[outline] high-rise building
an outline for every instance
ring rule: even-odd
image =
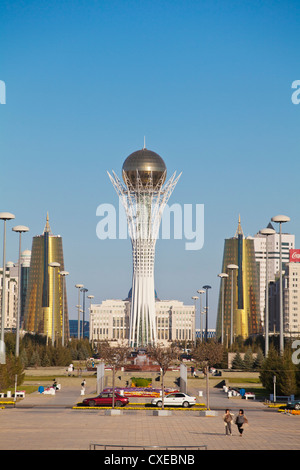
[[[285,263],[282,281],[283,291],[283,332],[285,337],[300,337],[300,250],[291,249],[289,262]],[[270,282],[269,289],[269,319],[270,317],[269,328],[271,334],[278,334],[280,329],[279,314],[279,295],[280,279],[278,278],[274,281]]]
[[[262,323],[264,326],[264,317],[266,294],[265,296],[266,288],[266,245],[268,242],[268,276],[269,282],[275,281],[276,277],[279,277],[280,249],[280,236],[278,232],[267,236],[258,232],[254,237],[254,241],[255,257],[259,267],[260,293],[260,314]],[[282,269],[285,270],[285,265],[289,260],[289,250],[295,248],[295,235],[286,233],[282,233],[281,248],[282,246]],[[274,228],[271,223],[269,223],[267,228],[275,229]]]
[[[132,244],[133,274],[132,281],[132,296],[130,322],[129,341],[131,347],[147,346],[149,344],[155,344],[157,340],[156,331],[154,271],[155,247],[162,215],[165,206],[177,182],[179,177],[175,178],[175,173],[166,183],[166,166],[162,158],[156,153],[145,148],[132,153],[125,160],[123,165],[122,174],[125,185],[119,179],[115,173],[109,177],[119,196],[126,212],[128,225]]]
[[[7,262],[6,265],[5,281],[6,283],[5,291],[6,295],[5,307],[4,331],[11,331],[16,329],[17,314],[18,298],[18,274],[12,262]],[[0,301],[2,304],[2,300],[3,278],[3,269],[0,269],[0,283],[1,287],[0,292]]]
[[[239,216],[238,227],[235,236],[225,240],[222,268],[222,272],[228,274],[228,278],[223,278],[224,288],[224,302],[223,307],[224,311],[223,322],[222,319],[222,285],[221,283],[218,308],[217,325],[217,338],[222,338],[222,323],[225,341],[229,344],[229,338],[234,338],[238,336],[243,338],[260,333],[259,288],[259,275],[255,258],[254,243],[253,237],[244,237]],[[229,269],[227,265],[237,265],[237,269]],[[231,304],[233,308],[231,311]]]
[[[67,292],[65,282],[65,276],[58,275],[60,271],[64,271],[64,263],[62,237],[53,235],[50,228],[48,213],[47,219],[43,234],[38,236],[33,237],[29,275],[26,299],[24,318],[23,329],[29,332],[41,334],[51,338],[52,342],[61,338],[63,329],[62,326],[64,317],[64,328],[65,340],[69,339],[69,328],[67,298]],[[53,262],[59,263],[59,267],[53,268],[48,265]],[[62,297],[64,291],[64,303]]]

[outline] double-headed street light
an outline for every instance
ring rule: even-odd
[[[82,330],[82,338],[84,338],[84,329],[85,313],[85,295],[87,291],[88,293],[88,289],[86,288],[82,288],[81,291],[83,294],[83,313]]]
[[[217,276],[221,278],[222,297],[222,303],[221,310],[222,308],[221,319],[221,344],[225,343],[224,342],[224,279],[229,277],[227,273],[221,273]]]
[[[204,312],[202,310],[202,294],[205,294],[205,290],[201,289],[196,291],[199,294],[200,298],[200,342],[204,341],[203,340],[203,329],[202,320],[202,316]]]
[[[231,270],[231,308],[230,327],[230,347],[233,343],[233,271],[234,271],[240,268],[237,265],[233,264],[229,264],[227,267],[227,269]]]
[[[211,287],[210,285],[206,285],[202,287],[206,292],[206,311],[205,328],[205,340],[207,343],[208,335],[208,290],[212,288]]]
[[[62,280],[62,310],[63,308],[62,317],[62,346],[64,346],[65,330],[65,312],[64,295],[64,291],[65,277],[70,273],[66,271],[60,271],[59,274],[61,276]]]
[[[280,227],[279,235],[280,255],[279,267],[280,275],[280,329],[280,351],[281,355],[283,354],[284,350],[284,346],[283,325],[283,302],[282,281],[282,223],[285,223],[290,221],[290,217],[283,215],[278,215],[271,218],[272,222],[279,223]]]
[[[53,268],[53,291],[52,310],[52,343],[53,347],[55,343],[55,325],[54,321],[55,313],[55,271],[56,273],[55,269],[60,267],[60,263],[56,262],[51,262],[50,264],[49,262],[49,267]]]
[[[80,306],[81,308],[80,301],[80,288],[81,290],[84,286],[81,284],[76,284],[75,287],[76,288],[78,289],[78,306],[77,304],[78,312],[78,333],[77,338],[80,339]]]
[[[0,358],[0,363],[5,363],[5,350],[4,335],[5,319],[6,305],[5,307],[6,299],[6,221],[9,220],[15,219],[15,215],[8,212],[0,212],[0,219],[4,221],[4,226],[3,249],[3,274],[2,297],[2,304],[1,325]]]
[[[276,233],[274,229],[269,228],[265,228],[265,229],[260,230],[260,234],[264,235],[266,238],[266,280],[265,301],[265,357],[267,357],[269,349],[269,289],[268,268],[268,236],[272,235]]]
[[[16,331],[16,347],[15,352],[17,358],[19,355],[19,348],[20,326],[20,322],[21,300],[21,237],[22,233],[30,231],[29,230],[29,228],[25,226],[19,225],[12,228],[12,231],[19,233],[19,251],[18,272],[18,297],[17,310]]]
[[[195,302],[195,330],[194,343],[194,347],[196,344],[196,313],[197,309],[196,307],[196,303],[199,297],[197,296],[192,296],[192,298]]]

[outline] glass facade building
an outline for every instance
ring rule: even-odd
[[[69,327],[67,297],[65,277],[58,274],[64,270],[64,263],[62,239],[60,236],[54,236],[51,232],[47,214],[47,220],[43,235],[33,237],[31,257],[31,263],[29,273],[23,327],[25,331],[44,335],[53,340],[57,340],[62,337],[62,326],[64,317],[64,328],[65,340],[69,339]],[[56,262],[60,264],[60,268],[53,268],[48,265],[52,262]],[[64,304],[62,297],[64,291]],[[63,303],[64,305],[64,316],[63,314]]]
[[[234,237],[225,240],[222,268],[222,272],[228,274],[228,278],[223,278],[224,288],[224,312],[223,329],[224,341],[228,344],[231,333],[231,298],[233,298],[233,338],[240,336],[244,338],[261,333],[260,307],[259,269],[255,257],[254,242],[253,238],[249,237],[245,238],[241,226],[239,218],[238,228]],[[217,324],[217,331],[216,335],[218,339],[222,337],[222,284],[221,282],[218,307]],[[233,285],[232,282],[232,273],[227,267],[231,264],[238,265],[238,269],[233,270]]]

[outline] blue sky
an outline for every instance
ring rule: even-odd
[[[205,204],[205,242],[201,251],[185,251],[185,240],[157,241],[155,277],[157,293],[161,299],[178,299],[190,304],[192,295],[205,284],[210,284],[210,328],[215,326],[224,239],[234,235],[240,213],[245,235],[253,235],[267,224],[272,216],[283,213],[292,217],[285,229],[296,236],[296,246],[300,235],[299,196],[300,105],[291,103],[292,81],[300,79],[299,48],[300,5],[298,1],[156,1],[85,0],[47,1],[2,1],[0,6],[1,29],[0,79],[6,82],[6,105],[0,105],[1,210],[16,214],[15,224],[29,225],[31,231],[23,237],[23,248],[31,249],[32,236],[42,234],[48,210],[53,233],[63,235],[65,267],[70,273],[67,281],[68,289],[69,317],[76,318],[77,292],[73,284],[84,283],[97,302],[110,298],[125,298],[131,286],[131,247],[129,239],[100,241],[96,235],[96,208],[103,203],[119,204],[106,172],[113,170],[120,175],[124,159],[132,152],[142,147],[146,135],[146,147],[160,154],[166,162],[169,177],[175,170],[183,173],[169,202],[183,204]],[[7,259],[16,261],[19,241],[8,225]]]

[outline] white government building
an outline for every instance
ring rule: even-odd
[[[129,338],[129,324],[131,304],[130,298],[123,300],[106,300],[99,304],[91,304],[90,313],[90,341],[97,342],[106,340],[115,343],[123,341],[127,342]],[[195,305],[184,305],[183,302],[176,300],[157,300],[155,301],[156,313],[156,332],[157,342],[166,345],[176,341],[195,342]]]

